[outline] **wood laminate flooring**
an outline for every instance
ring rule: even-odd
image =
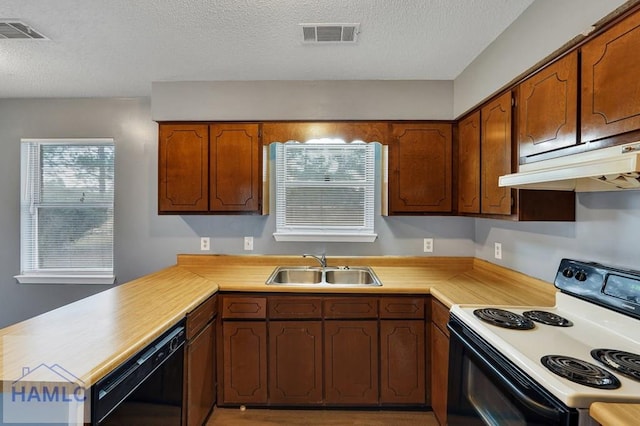
[[[326,425],[337,426],[438,426],[437,421],[431,411],[371,411],[349,410],[313,410],[255,409],[247,408],[244,412],[236,408],[220,408],[216,407],[213,412],[206,426],[274,426],[278,425],[297,426],[322,426]]]

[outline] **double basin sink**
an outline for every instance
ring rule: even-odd
[[[324,267],[294,266],[281,266],[276,268],[266,281],[266,285],[304,285],[358,287],[364,287],[381,286],[383,285],[370,267],[352,267],[348,266],[334,267],[330,266]]]

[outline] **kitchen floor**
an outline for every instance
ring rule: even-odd
[[[432,412],[428,411],[378,411],[338,410],[290,410],[268,409],[248,409],[241,411],[236,408],[216,408],[205,426],[274,426],[278,425],[297,426],[319,426],[323,425],[342,426],[437,426],[438,424]]]

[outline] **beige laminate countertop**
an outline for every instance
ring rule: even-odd
[[[310,292],[400,294],[432,294],[448,306],[457,303],[525,305],[552,306],[555,298],[555,288],[548,283],[472,258],[378,257],[348,258],[329,258],[329,265],[371,265],[383,283],[383,287],[329,289],[324,286],[320,292],[312,287],[266,286],[264,282],[276,265],[314,265],[315,260],[296,256],[250,256],[180,255],[176,266],[170,267],[0,330],[1,380],[12,381],[20,377],[24,367],[59,364],[82,380],[86,386],[92,385],[169,328],[216,291],[265,292]]]
[[[603,426],[631,426],[640,424],[640,404],[610,403],[596,402],[591,405],[589,412],[591,417]]]
[[[35,368],[41,364],[52,366],[57,364],[81,380],[88,387],[103,377],[160,335],[196,307],[217,290],[216,284],[193,273],[182,267],[174,266],[140,278],[0,330],[0,380],[5,381],[14,381],[22,376],[23,367]]]
[[[265,285],[265,281],[276,266],[318,266],[316,260],[297,256],[266,256],[178,255],[178,264],[200,276],[215,281],[221,291],[247,292],[328,293],[417,294],[432,294],[449,307],[454,304],[475,304],[541,306],[554,306],[556,290],[551,284],[475,258],[435,257],[328,257],[328,266],[371,266],[382,283],[383,287],[356,287],[352,288],[308,285],[298,286]]]

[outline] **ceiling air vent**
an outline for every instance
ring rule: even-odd
[[[356,42],[360,24],[300,24],[303,31],[303,43],[352,43]]]
[[[28,25],[22,22],[15,20],[0,20],[0,39],[32,39],[45,40],[48,38],[36,31]]]

